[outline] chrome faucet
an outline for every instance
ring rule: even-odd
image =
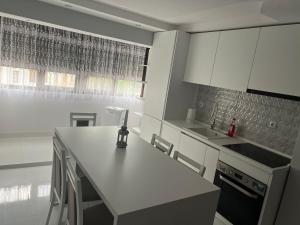
[[[216,123],[216,118],[219,106],[219,102],[216,102],[213,107],[213,109],[211,115],[210,120],[209,120],[211,124],[210,125],[211,129],[214,130]]]

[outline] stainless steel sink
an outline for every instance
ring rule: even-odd
[[[207,139],[214,139],[227,137],[226,135],[215,131],[210,128],[188,128],[188,130],[193,131],[191,132],[196,133],[201,136]]]

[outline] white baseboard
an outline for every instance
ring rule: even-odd
[[[38,162],[28,163],[14,164],[4,165],[0,165],[0,170],[5,169],[15,169],[19,168],[34,167],[41,166],[52,165],[52,161],[46,161],[42,162]]]
[[[43,130],[37,131],[39,130],[36,130],[32,131],[18,131],[14,132],[0,133],[0,138],[18,138],[35,137],[46,137],[53,136],[54,134],[54,130]]]

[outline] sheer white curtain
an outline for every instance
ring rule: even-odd
[[[0,95],[1,99],[12,98],[24,102],[31,98],[37,101],[44,99],[52,104],[53,100],[62,104],[72,102],[79,105],[85,102],[92,102],[102,109],[109,105],[127,108],[132,112],[142,112],[143,108],[143,103],[140,99],[143,84],[142,80],[146,53],[146,48],[130,44],[105,39],[68,31],[3,17],[0,17]],[[16,105],[15,110],[20,110]]]
[[[13,19],[1,17],[0,34],[0,88],[3,90],[22,90],[23,93],[37,94],[47,96],[72,97],[76,97],[84,95],[83,97],[119,97],[134,98],[140,95],[146,49],[147,48],[138,46],[95,37],[72,32]]]

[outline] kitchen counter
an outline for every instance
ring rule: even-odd
[[[180,130],[181,132],[186,134],[218,150],[222,153],[229,155],[238,159],[253,166],[258,168],[268,174],[273,174],[275,170],[285,169],[289,167],[289,165],[285,166],[281,168],[271,168],[267,166],[249,158],[235,152],[223,146],[224,145],[232,144],[247,143],[251,143],[258,146],[275,153],[290,158],[292,157],[280,153],[275,150],[248,140],[238,137],[229,137],[210,139],[205,138],[198,134],[187,129],[188,128],[208,128],[209,126],[208,124],[198,121],[192,121],[188,122],[183,120],[168,120],[166,121],[162,121],[166,124]],[[223,131],[215,130],[220,133],[224,133]]]
[[[209,225],[213,223],[214,216],[220,191],[218,187],[212,184],[185,166],[157,150],[151,145],[143,140],[137,135],[131,132],[128,138],[128,145],[126,149],[116,149],[116,143],[118,127],[74,127],[72,128],[56,128],[55,135],[72,155],[81,169],[90,181],[107,206],[115,217],[114,225],[138,225],[142,224],[146,225],[150,224],[173,225],[185,224],[194,225],[198,224]]]
[[[241,173],[246,175],[266,185],[267,187],[258,225],[272,225],[274,222],[281,198],[285,183],[289,170],[290,165],[272,168],[265,165],[223,146],[230,144],[250,143],[280,155],[290,158],[289,156],[279,153],[274,150],[245,139],[238,137],[233,138],[228,136],[208,139],[195,132],[186,128],[209,128],[209,125],[198,121],[193,122],[179,121],[163,121],[163,124],[161,134],[175,143],[177,150],[180,151],[185,152],[196,160],[203,161],[209,172],[207,177],[211,182],[215,182],[216,176],[217,162],[220,161],[235,169]],[[218,217],[224,224],[226,220],[221,216]],[[170,137],[176,137],[172,139],[172,141]],[[224,134],[224,131],[219,131]],[[203,151],[204,153],[204,160],[203,157]]]

